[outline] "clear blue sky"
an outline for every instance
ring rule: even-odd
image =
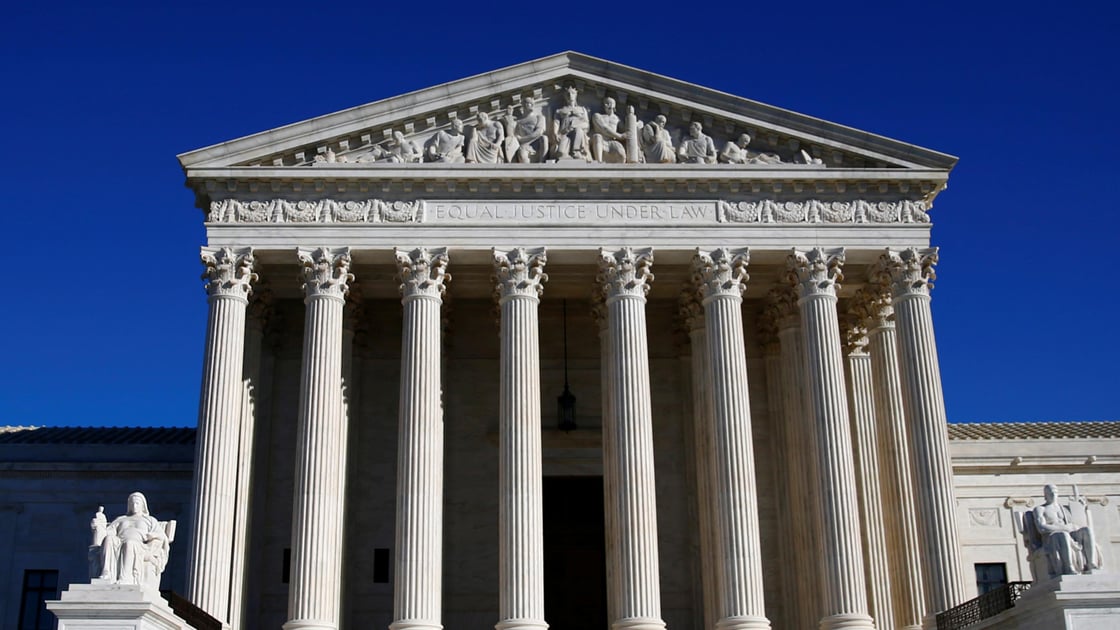
[[[194,425],[206,308],[198,261],[203,215],[193,204],[174,156],[180,152],[568,49],[586,53],[960,156],[961,160],[933,211],[934,241],[943,251],[933,303],[949,417],[953,421],[1118,420],[1117,239],[1117,118],[1120,21],[1112,4],[993,2],[882,3],[736,2],[724,6],[534,2],[499,10],[488,3],[352,3],[188,3],[8,3],[0,20],[3,230],[7,281],[1,311],[0,424],[93,425]]]

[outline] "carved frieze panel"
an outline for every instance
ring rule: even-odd
[[[970,508],[968,512],[969,521],[969,525],[973,527],[988,528],[998,528],[1002,526],[1001,517],[1001,510],[997,508]]]
[[[929,223],[928,203],[917,200],[874,201],[870,200],[828,201],[817,199],[786,201],[767,199],[745,201],[707,200],[673,201],[629,200],[558,200],[536,201],[482,200],[478,201],[349,199],[291,200],[287,199],[251,200],[228,198],[211,201],[208,222],[215,223],[351,223],[519,224],[530,223],[585,224],[638,223],[672,225],[713,224],[792,224]]]

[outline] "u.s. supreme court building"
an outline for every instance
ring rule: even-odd
[[[956,157],[570,51],[182,154],[180,160],[206,222],[205,264],[209,310],[189,535],[175,549],[186,557],[185,596],[212,615],[236,628],[533,629],[788,628],[910,628],[975,595],[973,568],[964,558],[930,301],[938,255],[930,240],[932,205],[956,161]]]

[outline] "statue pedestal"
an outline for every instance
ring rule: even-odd
[[[177,616],[157,591],[147,590],[138,585],[109,584],[106,580],[94,579],[92,584],[73,584],[62,594],[60,600],[47,601],[47,608],[59,619],[58,630],[104,630],[108,628],[115,630],[193,630],[189,624]]]
[[[1113,630],[1120,628],[1120,574],[1098,573],[1087,575],[1065,575],[1034,584],[1009,610],[969,627],[969,630]]]

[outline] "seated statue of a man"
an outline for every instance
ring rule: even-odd
[[[106,520],[100,509],[91,522],[95,546],[100,548],[100,578],[117,584],[138,584],[148,588],[158,589],[160,578],[168,560],[170,543],[174,533],[174,521],[167,522],[169,529],[165,530],[165,524],[149,514],[146,498],[141,492],[135,492],[129,495],[127,502],[127,513],[106,524]]]
[[[1042,546],[1051,560],[1051,575],[1073,575],[1081,573],[1089,573],[1101,567],[1092,528],[1086,523],[1076,523],[1069,507],[1057,504],[1059,496],[1057,487],[1051,483],[1044,487],[1044,503],[1033,509],[1034,523],[1042,542]]]

